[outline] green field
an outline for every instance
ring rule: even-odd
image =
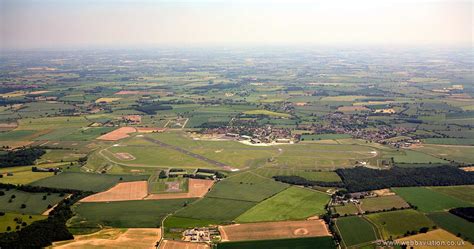
[[[69,222],[69,226],[73,228],[86,228],[102,226],[107,226],[121,228],[155,228],[161,226],[161,220],[167,215],[183,207],[185,203],[189,203],[195,200],[193,199],[173,199],[171,200],[151,200],[129,201],[108,202],[88,203],[79,203],[74,206],[73,209],[76,214]]]
[[[353,247],[357,245],[362,245],[377,240],[377,234],[375,228],[365,218],[357,216],[352,216],[350,217],[338,218],[336,221],[337,230],[338,230],[341,236],[342,240],[342,244],[347,247]]]
[[[359,212],[358,208],[352,203],[348,203],[348,204],[338,206],[334,206],[333,208],[334,212],[340,215],[341,216],[354,214],[358,214]]]
[[[122,181],[133,181],[146,180],[150,177],[147,175],[115,175],[101,174],[85,173],[66,172],[50,177],[39,180],[30,184],[36,186],[48,187],[53,188],[70,189],[74,189],[86,191],[100,192],[108,189]]]
[[[421,152],[409,150],[403,150],[402,153],[393,155],[394,161],[397,163],[447,163],[447,161],[438,158]]]
[[[5,132],[0,132],[0,140],[9,141],[14,140],[12,141],[30,140],[30,138],[38,131],[30,130],[11,130],[13,131]]]
[[[209,197],[221,198],[228,199],[248,201],[259,202],[273,195],[274,195],[288,187],[287,185],[276,181],[258,176],[253,175],[250,173],[243,173],[243,174],[232,177],[217,183],[207,195]]]
[[[4,215],[0,215],[0,233],[3,233],[9,231],[13,231],[20,230],[15,228],[18,226],[21,228],[19,229],[24,228],[25,224],[29,225],[35,221],[45,219],[47,218],[47,216],[39,215],[28,215],[16,213],[5,213]],[[11,227],[11,230],[8,230],[7,227]]]
[[[436,156],[440,158],[445,158],[449,160],[453,160],[457,162],[464,163],[474,163],[474,146],[463,146],[449,145],[451,146],[441,145],[427,144],[421,147],[415,149],[427,154]]]
[[[41,214],[48,209],[48,206],[53,206],[64,198],[64,196],[60,196],[60,194],[54,193],[49,194],[47,193],[33,193],[25,192],[13,189],[8,190],[4,189],[0,189],[6,194],[0,196],[0,211],[5,212],[9,212],[31,214]],[[23,209],[21,204],[25,204],[26,205]]]
[[[284,220],[293,220],[304,219],[314,215],[319,215],[325,213],[324,209],[330,198],[327,194],[320,192],[306,189],[299,187],[291,187],[258,204],[237,218],[236,221],[241,222],[279,221]]]
[[[32,172],[32,167],[30,166],[22,166],[18,167],[14,167],[4,168],[0,169],[0,174],[8,173],[12,173],[14,175],[10,176],[4,174],[2,178],[0,178],[0,183],[11,184],[26,184],[48,177],[52,176],[55,174],[52,172]]]
[[[321,140],[340,139],[350,138],[353,136],[346,134],[314,134],[310,135],[302,135],[300,140],[303,141],[308,141]]]
[[[421,227],[426,227],[430,228],[435,224],[423,214],[411,209],[405,210],[399,210],[395,211],[385,212],[370,214],[366,216],[376,227],[384,239],[388,239],[390,238],[394,239],[402,237],[406,232],[413,231],[418,231]]]
[[[251,241],[231,242],[219,243],[216,247],[216,249],[273,249],[312,249],[316,248],[327,249],[336,248],[335,244],[332,237],[314,237],[312,238],[288,239],[271,240]]]
[[[109,160],[121,164],[138,167],[162,167],[166,168],[170,167],[191,168],[197,168],[201,167],[208,168],[214,166],[203,161],[184,154],[175,150],[158,146],[126,146],[118,146],[109,148],[100,152],[102,156],[105,156]],[[114,156],[114,153],[129,153],[136,159],[130,160],[121,160]]]
[[[202,220],[189,218],[173,216],[168,216],[164,222],[164,224],[165,228],[169,229],[170,228],[188,228],[199,227],[203,227],[207,226],[211,224],[215,224],[215,221],[209,220]]]
[[[280,117],[287,118],[291,116],[291,115],[284,113],[275,112],[266,110],[248,110],[250,111],[245,111],[244,114],[253,115],[262,115],[274,117]]]
[[[465,186],[457,186],[437,187],[429,187],[429,189],[455,198],[459,199],[463,201],[469,202],[474,205],[474,185],[467,185]]]
[[[394,188],[393,190],[404,199],[408,202],[417,207],[419,211],[426,212],[442,211],[444,210],[456,207],[465,207],[473,205],[467,202],[450,196],[442,193],[436,192],[432,190],[425,187],[408,187],[406,188]]]
[[[474,223],[468,221],[464,219],[452,214],[448,212],[436,212],[428,214],[428,217],[436,223],[436,225],[450,232],[455,235],[460,235],[460,237],[472,243],[474,242]]]
[[[189,205],[185,208],[177,212],[175,216],[179,217],[190,218],[199,220],[203,220],[212,221],[219,224],[233,221],[237,217],[255,205],[255,202],[216,198],[206,197]]]
[[[400,197],[396,195],[391,195],[393,196],[386,196],[362,199],[360,204],[361,208],[364,212],[367,211],[373,212],[376,211],[389,210],[392,208],[397,208],[409,207],[409,205]]]

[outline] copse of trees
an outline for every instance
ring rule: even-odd
[[[20,249],[21,248],[41,248],[52,245],[52,242],[73,239],[73,236],[67,228],[66,223],[68,219],[72,218],[73,213],[70,207],[79,200],[90,194],[90,192],[75,191],[70,197],[59,202],[55,208],[50,213],[48,219],[36,221],[30,225],[25,227],[18,231],[4,233],[0,234],[0,248]],[[48,189],[48,192],[55,192],[62,191],[64,190],[52,189]],[[6,230],[11,230],[11,228]]]
[[[39,158],[47,152],[44,149],[36,147],[33,147],[29,148],[24,148],[6,152],[8,153],[0,154],[0,168],[9,167],[19,166],[30,165],[34,164],[35,160]]]
[[[309,187],[313,186],[330,187],[344,187],[343,183],[341,182],[330,182],[314,181],[308,180],[302,177],[298,176],[274,176],[273,178],[277,181],[295,185],[299,185]]]
[[[449,210],[449,212],[455,215],[467,220],[471,222],[474,222],[474,207],[458,207],[460,208],[456,208]]]
[[[466,185],[474,184],[474,173],[464,171],[452,166],[438,166],[436,167],[422,167],[406,168],[394,167],[388,170],[383,170],[371,169],[363,167],[358,167],[350,169],[338,169],[336,172],[342,180],[346,189],[350,192],[354,192],[367,191],[386,188],[395,187],[433,186]]]

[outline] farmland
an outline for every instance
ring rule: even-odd
[[[0,55],[0,155],[2,159],[0,183],[4,195],[0,195],[0,233],[10,226],[14,233],[0,235],[0,248],[5,242],[27,247],[45,247],[59,238],[66,240],[53,245],[60,248],[75,247],[153,247],[157,241],[163,241],[158,248],[374,248],[376,240],[411,238],[416,232],[423,239],[439,236],[447,239],[457,235],[472,242],[471,223],[448,212],[452,208],[473,206],[473,172],[466,170],[474,162],[473,141],[474,99],[472,81],[471,50],[429,49],[392,51],[381,48],[376,52],[361,48],[357,50],[313,48],[233,48],[223,49],[215,47],[202,50],[166,48],[126,50],[7,52]],[[12,220],[19,215],[25,225]],[[55,232],[57,237],[40,230]],[[31,240],[18,239],[27,235]]]
[[[283,190],[287,187],[286,185],[269,179],[262,178],[258,180],[258,177],[247,180],[243,177],[239,176],[229,178],[229,179],[216,184],[208,194],[207,196],[211,197],[229,199],[257,202],[261,201]],[[235,191],[235,189],[239,189],[239,191]]]
[[[369,243],[378,239],[377,233],[375,229],[368,220],[362,217],[356,216],[342,218],[336,219],[336,226],[342,237],[343,244],[347,247],[353,247],[351,246],[361,245]]]
[[[295,248],[301,249],[320,248],[336,248],[333,241],[331,237],[317,237],[313,238],[286,239],[272,240],[249,241],[235,242],[230,242],[220,243],[217,245],[217,249],[241,249],[264,248],[286,249]]]
[[[308,190],[296,187],[291,187],[258,204],[237,218],[237,222],[247,222],[270,221],[293,220],[304,219],[311,216],[323,214],[324,212],[324,207],[329,200],[329,196],[327,194],[315,191]]]
[[[47,218],[47,216],[37,215],[30,215],[15,213],[5,213],[4,215],[0,216],[0,233],[8,232],[9,231],[8,227],[10,227],[11,231],[20,230],[16,228],[18,227],[21,228],[30,224],[35,221],[45,219]],[[25,222],[25,225],[23,225],[23,222]]]
[[[2,188],[0,191],[4,192],[4,195],[0,195],[0,211],[6,212],[10,212],[32,214],[41,214],[55,204],[62,200],[65,196],[60,194],[52,193],[30,193],[12,189],[8,190]]]
[[[361,206],[360,204],[361,209],[365,212],[369,211],[370,212],[386,210],[389,210],[393,208],[399,209],[400,208],[406,208],[410,206],[400,197],[395,195],[391,195],[393,196],[386,196],[371,198],[366,198],[362,200],[361,201]]]
[[[30,166],[22,166],[20,167],[8,168],[0,169],[0,174],[5,174],[4,177],[0,178],[0,183],[17,184],[26,184],[45,178],[55,175],[54,174],[53,172],[32,172],[32,167]],[[5,173],[11,173],[12,175],[8,175]]]
[[[436,225],[456,235],[460,235],[460,237],[474,244],[474,227],[473,223],[447,212],[436,212],[428,214],[428,217],[435,222]]]
[[[417,206],[420,211],[427,212],[441,211],[452,208],[457,207],[463,207],[471,205],[470,203],[450,196],[442,193],[439,193],[427,188],[395,188],[394,191],[408,202],[413,205]]]
[[[155,246],[157,238],[159,238],[161,233],[161,229],[151,228],[145,229],[141,228],[119,229],[115,229],[105,229],[95,233],[87,235],[76,235],[73,241],[65,241],[54,243],[53,248],[92,248],[96,247],[115,248],[131,247],[134,248],[150,248]]]
[[[423,214],[414,210],[409,209],[407,210],[403,210],[386,212],[380,213],[370,214],[366,216],[368,220],[372,222],[381,234],[384,239],[388,239],[390,238],[394,239],[398,238],[403,237],[405,233],[413,231],[417,231],[421,228],[425,227],[430,228],[435,224]]]
[[[151,200],[129,201],[105,202],[98,202],[78,203],[74,208],[76,215],[70,222],[70,227],[78,229],[79,228],[86,228],[104,226],[108,226],[118,228],[156,228],[161,226],[161,220],[168,214],[183,207],[184,204],[194,201],[192,199],[178,199],[174,200]]]
[[[466,186],[459,186],[439,187],[433,187],[429,188],[430,190],[444,194],[458,199],[464,201],[472,203],[474,203],[474,197],[472,194],[474,190],[474,185],[468,185]]]
[[[149,177],[145,175],[112,175],[96,174],[82,173],[70,172],[66,172],[56,175],[56,176],[43,179],[31,183],[31,185],[36,186],[40,186],[53,188],[68,189],[74,189],[86,191],[100,192],[112,187],[116,184],[121,181],[128,181],[145,180]]]
[[[312,237],[330,236],[329,232],[323,220],[308,220],[304,221],[291,221],[269,222],[227,225],[218,227],[221,235],[221,241],[245,241],[252,240],[275,239],[283,238]]]
[[[472,248],[472,245],[468,242],[465,241],[446,231],[441,229],[430,231],[426,233],[410,236],[397,240],[398,241],[407,243],[407,246],[419,244],[429,242],[434,244],[432,245],[438,245],[437,248],[443,248],[447,249],[455,247],[458,248]],[[429,248],[433,246],[425,245],[427,246],[417,246],[417,248]]]
[[[220,223],[229,222],[233,220],[256,204],[253,202],[237,200],[206,197],[189,205],[185,208],[178,211],[175,215],[178,217],[190,218],[200,220],[209,220],[215,223]]]

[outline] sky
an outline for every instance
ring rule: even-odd
[[[421,46],[431,45],[450,46],[472,46],[473,34],[473,1],[463,0],[193,0],[44,0],[0,0],[0,48],[8,49],[55,48],[186,46],[227,44],[262,45],[379,45],[390,46],[394,45]]]

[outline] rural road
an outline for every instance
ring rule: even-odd
[[[212,164],[216,166],[225,168],[226,170],[231,169],[231,167],[223,163],[216,161],[195,153],[188,151],[176,146],[167,144],[155,139],[148,137],[144,137],[143,139],[156,144],[163,147],[172,149],[192,157],[206,162]]]

